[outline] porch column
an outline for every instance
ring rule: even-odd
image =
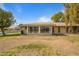
[[[38,28],[38,32],[40,35],[40,25]]]
[[[30,33],[28,31],[28,25],[27,27],[26,34]]]
[[[50,34],[52,34],[52,27],[50,27]]]

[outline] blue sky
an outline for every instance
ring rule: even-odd
[[[0,7],[6,10],[7,10],[11,11],[16,19],[17,24],[23,23],[27,23],[38,22],[50,22],[51,20],[51,16],[60,11],[63,11],[64,9],[64,8],[63,4],[57,3],[9,3],[5,4],[0,4]]]

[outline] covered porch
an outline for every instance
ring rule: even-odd
[[[28,26],[26,27],[25,28],[23,31],[24,31],[24,34],[52,34],[52,27],[44,26]]]
[[[33,24],[26,24],[21,26],[21,30],[23,33],[24,34],[28,34],[26,35],[31,34],[37,34],[35,35],[40,34],[48,34],[46,35],[52,34],[50,35],[55,34],[66,34],[75,33],[79,33],[79,26],[68,26],[70,25],[67,26],[63,23],[53,23],[55,24],[49,23],[33,23],[35,24],[31,23]],[[74,28],[75,31],[73,31]]]

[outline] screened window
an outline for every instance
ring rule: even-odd
[[[49,31],[49,27],[41,27],[41,32],[44,33],[48,33]]]
[[[29,30],[30,33],[37,33],[38,31],[38,27],[30,27]]]

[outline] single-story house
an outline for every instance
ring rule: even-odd
[[[79,25],[77,24],[70,26],[72,25],[66,25],[65,23],[59,22],[55,23],[51,22],[36,22],[38,23],[25,24],[21,24],[19,25],[22,33],[25,34],[60,34],[73,33],[73,31],[71,27],[73,27],[75,29],[75,33],[79,33]]]

